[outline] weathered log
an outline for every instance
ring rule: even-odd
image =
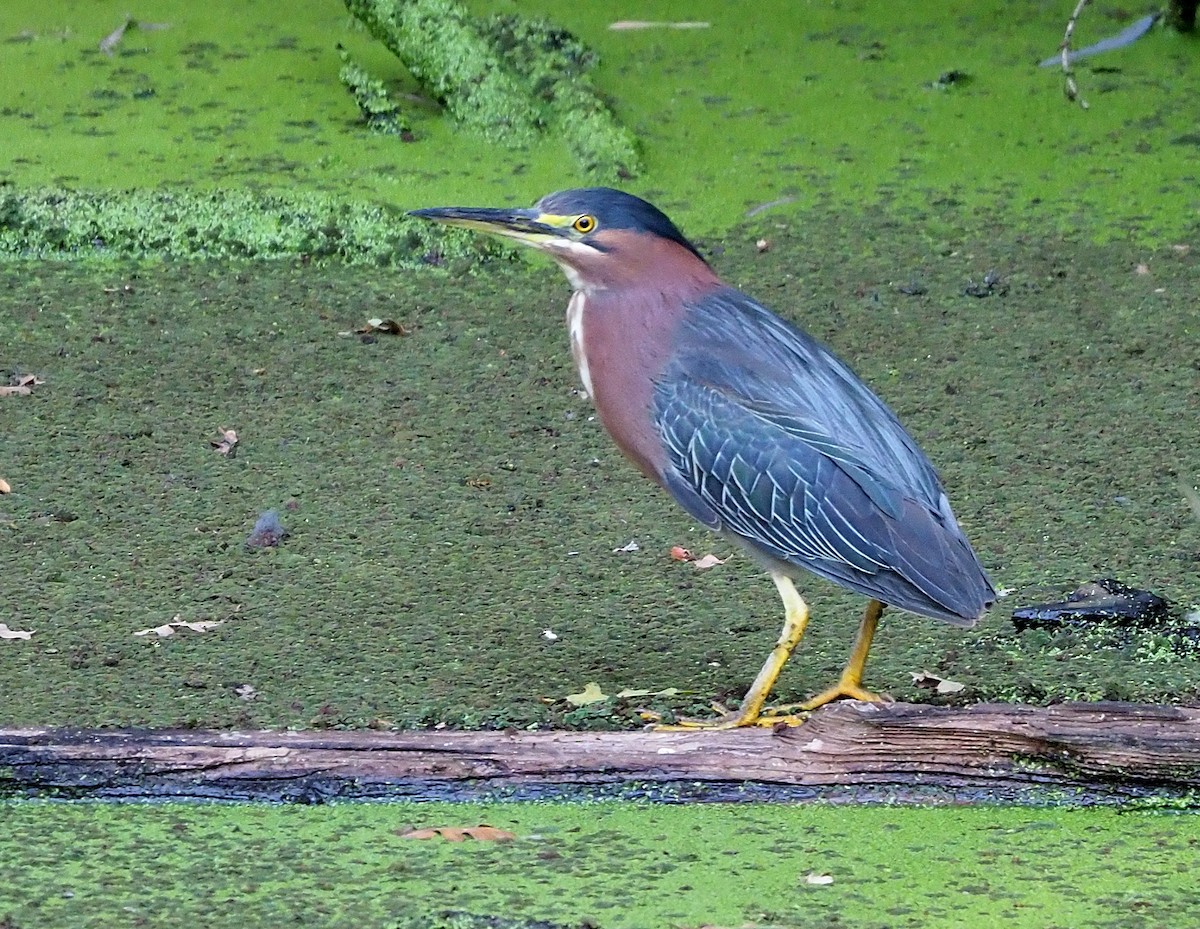
[[[845,702],[823,708],[801,727],[720,732],[416,731],[263,731],[0,729],[0,794],[79,796],[192,796],[309,800],[361,796],[478,796],[506,790],[630,784],[716,788],[706,796],[729,797],[730,788],[753,784],[814,791],[854,787],[901,798],[943,795],[1010,798],[1041,786],[1106,795],[1131,796],[1154,790],[1185,791],[1200,787],[1200,709],[1120,703],[1066,704],[1046,708],[995,704],[960,708]]]

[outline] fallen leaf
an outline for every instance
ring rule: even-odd
[[[106,55],[113,56],[117,46],[122,40],[129,29],[139,29],[143,31],[160,31],[170,27],[170,23],[154,23],[142,22],[134,19],[127,14],[125,20],[99,43],[99,50]]]
[[[174,634],[174,624],[169,623],[156,627],[149,628],[132,633],[136,636],[144,636],[152,634],[162,637],[170,636]]]
[[[636,540],[632,540],[622,547],[612,549],[613,553],[625,553],[636,552],[640,550],[640,547]]]
[[[682,21],[671,22],[667,21],[618,21],[610,24],[609,29],[613,31],[626,31],[652,29],[658,28],[684,30],[710,28],[710,22],[696,21],[692,22]]]
[[[629,698],[651,696],[677,696],[681,691],[677,688],[668,688],[660,691],[653,691],[646,689],[625,689],[616,694],[616,698]]]
[[[206,632],[223,624],[223,621],[182,621],[174,624],[179,628],[186,628],[198,632]]]
[[[408,335],[410,331],[394,320],[390,319],[373,318],[368,320],[366,326],[359,330],[360,333],[372,332],[380,332],[398,335]]]
[[[223,624],[224,620],[216,621],[182,621],[178,613],[174,620],[161,625],[134,632],[135,636],[155,635],[161,637],[167,637],[173,635],[176,629],[183,628],[202,633]]]
[[[338,332],[338,336],[364,335],[380,333],[404,336],[411,334],[412,330],[391,319],[371,318],[362,326],[357,329]]]
[[[0,639],[14,639],[29,640],[32,636],[34,631],[22,631],[9,629],[6,624],[0,622]]]
[[[580,707],[600,702],[607,699],[607,695],[602,692],[600,686],[595,682],[588,682],[580,693],[567,695],[564,699],[573,706]]]
[[[34,375],[22,375],[13,377],[10,385],[0,386],[0,396],[26,396],[31,394],[33,387],[45,384],[44,380]]]
[[[497,842],[510,841],[516,838],[515,833],[485,824],[468,827],[442,827],[418,829],[409,829],[396,833],[402,838],[424,840],[439,837],[452,842],[461,842],[468,838],[480,841],[493,841]]]
[[[694,555],[686,548],[677,545],[670,548],[670,556],[673,560],[686,562],[694,560]]]
[[[5,479],[0,478],[0,494],[7,494],[11,492],[11,487]]]
[[[938,694],[945,694],[956,693],[964,690],[966,685],[959,682],[941,678],[926,671],[920,672],[910,672],[914,686],[919,688],[935,690]]]
[[[764,238],[761,238],[756,241],[756,251],[759,253],[766,253],[771,247],[770,241]]]
[[[126,15],[123,22],[99,43],[99,50],[106,55],[111,57],[114,53],[116,47],[120,42],[129,28],[134,22],[131,16]]]
[[[1139,275],[1149,275],[1151,272],[1149,266],[1144,263],[1138,263],[1135,267],[1135,273]]]
[[[806,884],[819,886],[824,885],[831,885],[834,881],[833,877],[828,874],[818,874],[814,872],[810,872],[804,879]]]
[[[719,565],[723,565],[728,560],[728,556],[724,559],[718,557],[712,554],[710,554],[693,561],[694,567],[698,570],[707,570]]]
[[[239,441],[238,436],[235,430],[222,427],[219,431],[221,435],[220,440],[210,441],[210,445],[221,454],[228,457],[232,457],[236,455],[235,449]]]
[[[494,827],[482,823],[481,825],[462,830],[468,837],[480,841],[509,841],[516,838],[516,834],[512,832]]]

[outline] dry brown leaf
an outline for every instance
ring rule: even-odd
[[[45,384],[44,380],[34,375],[20,375],[12,378],[11,384],[0,386],[0,396],[27,396],[31,394],[33,387]]]
[[[222,437],[218,440],[210,441],[210,445],[222,455],[230,457],[234,456],[236,453],[235,449],[239,441],[238,436],[235,430],[222,427],[219,431]]]
[[[11,492],[11,487],[5,479],[0,478],[0,494],[7,494]]]
[[[692,562],[694,567],[698,570],[705,570],[710,569],[716,566],[723,565],[728,560],[728,556],[723,559],[713,554],[709,554]]]
[[[33,631],[11,630],[5,623],[0,623],[0,639],[14,639],[28,640],[33,636]]]
[[[479,841],[495,841],[500,842],[512,840],[516,838],[516,834],[512,832],[484,824],[463,830],[466,836]]]
[[[479,841],[511,841],[517,837],[514,833],[485,824],[468,827],[442,827],[418,829],[410,829],[398,832],[401,838],[424,840],[439,837],[452,842],[462,842],[469,838]]]

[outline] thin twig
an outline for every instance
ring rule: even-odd
[[[1070,58],[1070,48],[1072,36],[1079,16],[1090,0],[1079,0],[1067,23],[1063,40],[1061,46],[1061,59],[1065,82],[1064,92],[1069,101],[1078,102],[1082,109],[1088,109],[1088,102],[1080,97],[1075,80]]]

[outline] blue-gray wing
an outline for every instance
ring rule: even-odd
[[[668,456],[662,482],[687,511],[712,528],[738,536],[768,558],[801,567],[890,605],[964,625],[972,624],[992,602],[995,591],[958,526],[935,470],[889,408],[824,346],[734,289],[722,289],[693,304],[680,327],[669,364],[655,385],[654,416]]]

